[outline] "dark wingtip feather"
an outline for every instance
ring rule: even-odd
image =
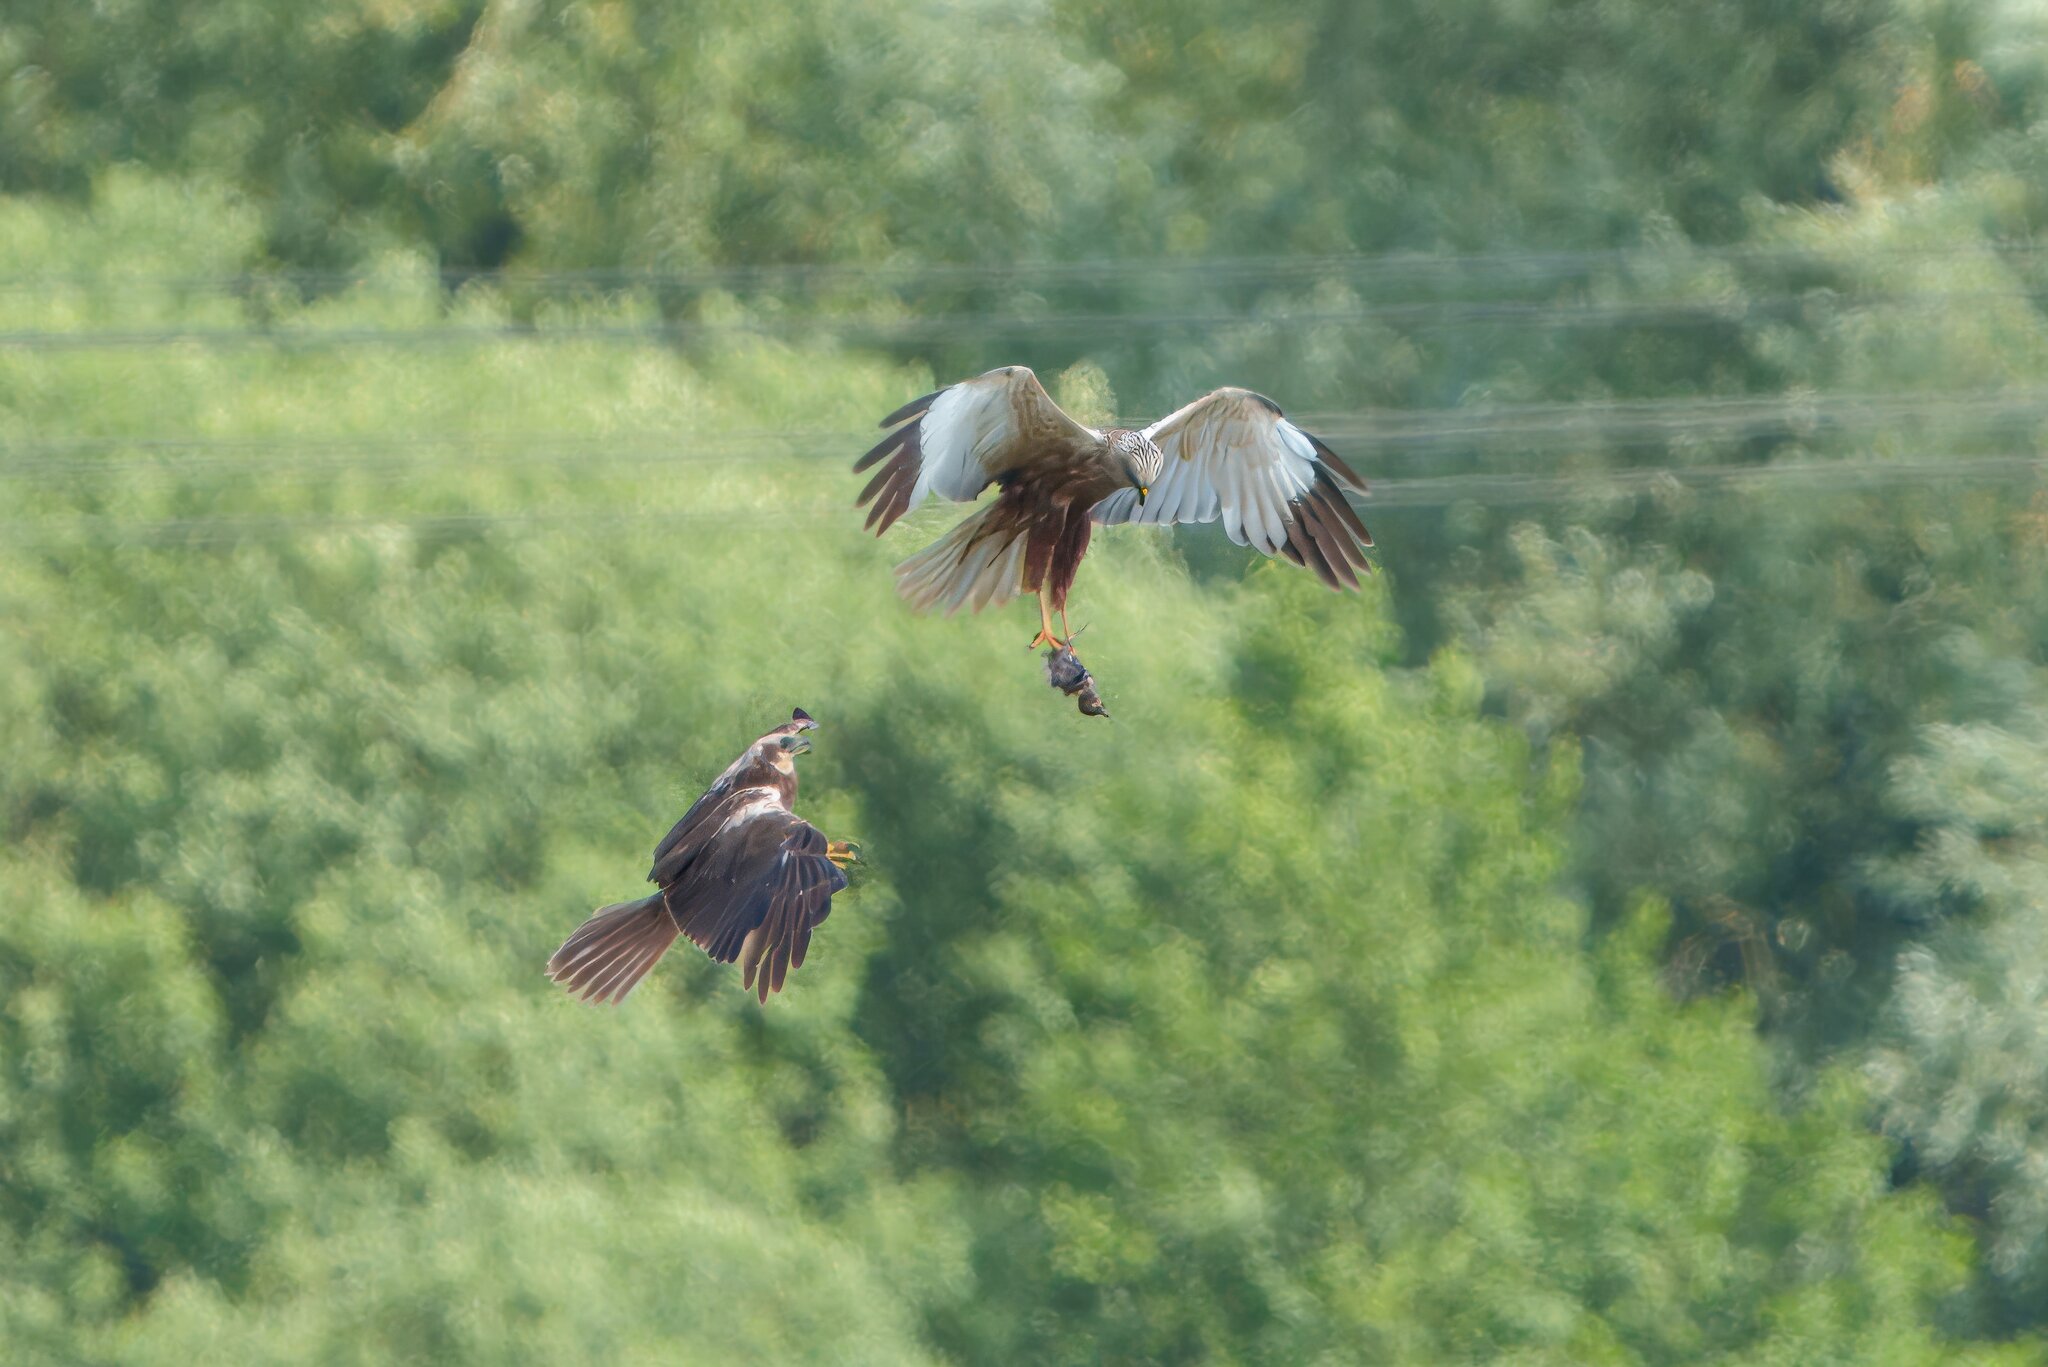
[[[1327,524],[1328,511],[1315,496],[1316,491],[1312,490],[1298,505],[1300,523],[1318,550],[1321,563],[1320,572],[1326,585],[1336,590],[1357,589],[1359,584],[1345,549],[1346,538]]]
[[[894,462],[890,466],[885,466],[872,477],[857,498],[856,506],[864,506],[885,488],[894,473]]]
[[[1338,587],[1335,573],[1328,564],[1323,550],[1305,523],[1306,507],[1301,503],[1291,504],[1285,528],[1289,539],[1280,549],[1293,562],[1312,570],[1322,582],[1333,588]]]
[[[1320,438],[1310,434],[1305,434],[1320,460],[1345,486],[1356,492],[1369,493],[1368,482],[1360,476]]]
[[[852,467],[854,473],[862,473],[907,440],[911,428],[897,431],[892,431],[860,458]]]
[[[871,479],[856,501],[856,507],[875,501],[863,525],[881,535],[909,508],[922,460],[922,453],[916,425],[911,425],[890,436],[856,467],[856,472],[894,443],[895,454]]]
[[[1334,481],[1324,472],[1318,476],[1318,485],[1323,487],[1326,502],[1336,511],[1343,522],[1362,545],[1369,547],[1375,544],[1369,531],[1356,511],[1350,504]]]
[[[892,427],[910,417],[922,414],[940,394],[946,391],[942,388],[914,399],[905,404],[880,421],[879,426],[885,428]]]
[[[910,493],[916,479],[910,452],[900,452],[871,479],[858,498],[856,507],[874,501],[864,525],[883,531],[908,507]]]
[[[1328,473],[1319,472],[1315,483],[1287,507],[1284,526],[1287,541],[1278,549],[1287,558],[1316,572],[1320,580],[1335,591],[1356,590],[1361,587],[1357,570],[1370,574],[1373,568],[1360,542],[1363,527]]]
[[[791,721],[810,722],[815,724],[814,719],[802,707],[798,707],[793,710]]]

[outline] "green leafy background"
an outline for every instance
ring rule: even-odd
[[[2021,3],[1173,3],[691,4],[358,0],[336,5],[16,2],[0,15],[0,1338],[8,1363],[2031,1363],[2048,1347],[2048,498],[2034,454],[2048,411],[2048,328],[2033,229],[2048,208],[2048,29]],[[877,543],[850,507],[873,419],[934,385],[998,362],[1026,362],[1090,419],[1154,416],[1221,382],[1268,391],[1373,478],[1382,575],[1342,597],[1205,529],[1100,535],[1074,601],[1114,721],[1080,719],[1025,652],[1029,611],[927,621],[894,599],[888,567],[955,516],[931,507]],[[823,722],[799,806],[869,857],[784,996],[761,1009],[718,966],[679,952],[620,1010],[580,1007],[541,978],[545,956],[594,904],[634,895],[651,841],[742,744],[798,704]]]

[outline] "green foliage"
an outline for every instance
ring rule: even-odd
[[[1574,790],[1569,771],[1529,777],[1527,749],[1473,715],[1468,666],[1455,658],[1400,681],[1365,666],[1386,643],[1343,605],[1273,573],[1259,586],[1281,615],[1246,625],[1231,653],[1266,668],[1183,672],[1171,730],[1201,743],[1162,751],[1138,773],[1097,766],[1047,784],[1010,782],[974,831],[975,849],[1010,853],[922,916],[907,898],[887,974],[885,1052],[917,1060],[896,1076],[912,1099],[905,1144],[916,1158],[979,1175],[977,1265],[1002,1280],[938,1320],[940,1341],[964,1360],[1185,1360],[1434,1362],[1512,1356],[1529,1362],[1942,1359],[1957,1350],[1928,1327],[1966,1285],[1968,1242],[1927,1230],[1928,1200],[1884,1195],[1882,1145],[1859,1133],[1860,1094],[1839,1077],[1794,1118],[1777,1112],[1740,1001],[1675,1010],[1649,965],[1663,922],[1653,908],[1589,962],[1581,911],[1551,891],[1558,849],[1542,835]],[[909,935],[946,944],[946,977],[905,971]],[[972,763],[970,741],[935,765],[943,773]]]
[[[1741,974],[1766,1000],[1770,1021],[1811,1060],[1862,1047],[1890,1000],[1895,956],[1967,903],[1926,877],[1900,877],[1935,823],[1897,793],[1902,767],[1949,727],[1991,735],[2027,731],[2044,695],[2037,647],[2048,627],[2038,503],[2031,478],[1978,482],[1944,466],[2003,460],[2039,423],[2026,400],[2048,374],[2048,332],[2028,298],[2024,258],[2003,259],[1974,234],[1972,206],[1995,197],[1996,182],[1918,205],[1879,203],[1823,220],[1784,214],[1771,230],[1852,278],[1880,281],[1894,295],[1971,300],[1957,309],[1864,308],[1791,326],[1758,320],[1744,326],[1742,345],[1821,406],[1835,392],[1862,397],[1768,434],[1693,437],[1653,450],[1675,470],[1755,470],[1753,487],[1736,474],[1695,493],[1676,480],[1648,497],[1602,495],[1596,485],[1550,528],[1480,508],[1449,522],[1464,547],[1447,560],[1445,627],[1479,656],[1499,704],[1540,738],[1565,733],[1586,744],[1587,776],[1577,839],[1579,873],[1602,917],[1618,916],[1642,887],[1663,891],[1679,911],[1678,966],[1693,981]],[[1592,469],[1646,458],[1589,441],[1576,458]],[[1878,406],[1901,393],[1922,406],[1892,418]]]
[[[2032,1324],[2048,1288],[2048,1198],[2038,1177],[2048,1160],[2042,1121],[2048,1114],[2048,1018],[2042,986],[2044,873],[2048,873],[2048,800],[2039,727],[2017,734],[1980,725],[1931,728],[1922,748],[1895,768],[1892,790],[1894,809],[1924,832],[1915,852],[1872,871],[1874,881],[1914,908],[1943,907],[1952,913],[1926,941],[1902,955],[1883,1044],[1869,1064],[1889,1129],[1907,1141],[1910,1159],[1943,1176],[1987,1227],[1988,1263],[2008,1322]]]
[[[1654,451],[1674,466],[1814,466],[1811,493],[1795,481],[1700,495],[1675,483],[1650,498],[1584,498],[1548,528],[1474,510],[1451,527],[1471,547],[1451,558],[1445,624],[1483,662],[1496,702],[1539,737],[1568,736],[1587,756],[1574,870],[1602,919],[1618,917],[1645,886],[1664,892],[1678,912],[1671,953],[1678,980],[1693,991],[1735,978],[1752,985],[1797,1068],[1855,1059],[1876,1079],[1888,1131],[1907,1141],[1900,1176],[1936,1179],[1952,1205],[1982,1220],[1992,1292],[2006,1327],[2039,1327],[2048,1279],[2037,1144],[2024,1138],[2042,1125],[2032,964],[2040,901],[2029,880],[2039,803],[2031,785],[2044,687],[2038,644],[2048,635],[2037,480],[1980,484],[1943,469],[2030,448],[2039,421],[2023,399],[2041,384],[2048,346],[2022,254],[1994,254],[1979,235],[2015,183],[2001,170],[1915,203],[1879,202],[1826,218],[1776,214],[1767,229],[1875,289],[1960,301],[1935,311],[1872,309],[1745,328],[1743,345],[1792,387],[1869,397],[1777,435],[1691,442]],[[1890,417],[1867,410],[1898,394],[1936,399],[1935,410]],[[1853,492],[1827,472],[1847,460],[1877,477]],[[1588,465],[1644,457],[1587,446]]]
[[[277,342],[140,351],[42,348],[0,368],[12,516],[1,548],[0,769],[0,1334],[19,1361],[794,1361],[2039,1361],[2036,1343],[1984,1344],[1971,1242],[1924,1190],[1895,1191],[1855,1073],[1824,1071],[1796,1101],[1777,1096],[1747,996],[1677,1003],[1657,978],[1666,913],[1650,898],[1596,937],[1585,905],[1559,889],[1582,785],[1574,745],[1488,716],[1479,655],[1452,648],[1407,669],[1385,576],[1362,598],[1329,595],[1292,568],[1130,528],[1101,538],[1076,602],[1116,723],[1077,718],[1021,649],[1028,612],[932,622],[902,612],[886,568],[948,515],[935,509],[878,544],[849,509],[860,427],[932,378],[908,366],[758,341],[701,357],[568,327],[646,318],[637,298],[544,313],[534,335],[497,336],[517,304],[477,286],[444,300],[416,259],[397,255],[354,292],[306,306],[267,300]],[[582,1009],[539,977],[546,954],[593,904],[632,894],[648,843],[744,738],[800,702],[824,721],[800,807],[871,858],[782,999],[761,1010],[718,968],[682,950],[620,1011]],[[232,193],[117,175],[91,217],[17,199],[0,216],[0,241],[38,272],[156,252],[171,275],[235,261],[263,228]],[[1635,578],[1615,556],[1530,608],[1566,616],[1628,587],[1605,620],[1622,653],[1663,651],[1707,595],[1670,560]],[[223,305],[209,294],[91,282],[0,302],[6,330],[207,326]],[[378,326],[432,339],[406,349],[291,345],[304,331]],[[1528,533],[1519,549],[1558,586],[1596,550]],[[1107,404],[1102,372],[1076,369],[1063,387]],[[1565,683],[1610,688],[1628,662]],[[1191,578],[1182,544],[1215,563]]]
[[[1939,1361],[2048,1324],[2039,886],[2048,522],[2035,456],[2048,374],[2034,228],[2048,213],[2041,20],[2004,0],[1648,3],[715,3],[393,0],[325,7],[15,0],[0,15],[0,741],[0,819],[0,1332],[13,1360],[792,1359]],[[1323,429],[1390,497],[1369,513],[1389,569],[1361,607],[1202,533],[1105,535],[1076,603],[1117,723],[1082,728],[1036,678],[1016,623],[907,620],[886,566],[945,520],[934,510],[877,546],[844,507],[872,418],[937,380],[1019,360],[1093,421],[1160,413],[1223,381],[1263,388]],[[575,1012],[535,978],[543,953],[595,902],[629,894],[650,838],[747,734],[798,701],[827,719],[805,804],[876,856],[787,1000],[757,1013],[707,964],[679,957],[626,1013]]]
[[[1804,201],[1826,192],[1823,164],[1848,141],[1880,133],[1895,84],[1912,72],[1918,15],[1886,0],[1855,0],[1801,12],[1734,0],[1697,5],[1350,4],[1317,0],[1274,11],[1238,0],[1112,6],[1086,0],[1020,5],[530,3],[430,0],[341,5],[312,26],[288,6],[152,4],[89,12],[54,0],[20,0],[0,25],[0,187],[80,191],[111,160],[220,171],[267,204],[263,250],[300,264],[352,260],[393,232],[424,243],[444,265],[668,266],[717,262],[1095,256],[1633,240],[1648,213],[1714,240],[1739,235],[1747,196]],[[123,42],[107,44],[101,24],[122,24]]]

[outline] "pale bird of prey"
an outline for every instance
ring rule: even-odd
[[[848,884],[843,867],[857,858],[857,846],[828,839],[792,812],[797,786],[794,758],[810,749],[815,721],[798,708],[790,721],[764,734],[724,771],[657,845],[649,878],[659,889],[647,898],[601,908],[573,933],[548,962],[548,976],[588,1002],[621,1002],[681,933],[718,962],[740,962],[745,988],[757,988],[760,1001],[782,988],[789,969],[802,965],[812,932],[827,918],[831,896]]]
[[[1374,541],[1343,491],[1366,492],[1367,485],[1322,441],[1291,423],[1273,401],[1245,389],[1221,388],[1140,430],[1086,427],[1059,408],[1026,366],[1003,367],[913,400],[882,421],[889,434],[854,465],[856,473],[882,463],[858,500],[877,536],[932,492],[955,501],[973,501],[992,483],[1001,491],[992,503],[895,568],[899,591],[917,610],[980,610],[1028,591],[1038,594],[1042,626],[1030,646],[1066,644],[1066,600],[1095,523],[1163,524],[1220,521],[1233,541],[1311,568],[1332,589],[1356,589]],[[1053,633],[1052,614],[1058,612],[1065,637]]]

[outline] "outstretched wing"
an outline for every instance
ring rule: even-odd
[[[894,429],[853,466],[856,474],[886,460],[858,498],[859,507],[873,502],[865,523],[879,534],[933,491],[953,501],[971,501],[992,482],[1076,450],[1099,445],[1100,436],[1059,409],[1027,366],[1002,367],[911,401],[882,421],[881,426]]]
[[[844,873],[829,859],[824,835],[789,811],[775,788],[737,788],[719,808],[720,819],[679,879],[666,889],[666,906],[683,933],[717,962],[740,962],[745,987],[756,988],[761,1001],[782,988],[789,969],[802,965],[812,931],[827,918],[831,896],[847,885]]]
[[[1358,587],[1357,571],[1372,572],[1363,548],[1375,543],[1344,495],[1345,488],[1364,493],[1368,486],[1320,440],[1287,421],[1277,404],[1249,390],[1223,387],[1144,429],[1163,454],[1163,469],[1141,505],[1134,489],[1119,490],[1096,505],[1093,516],[1102,523],[1170,524],[1221,520],[1231,540],[1309,567],[1331,588]]]

